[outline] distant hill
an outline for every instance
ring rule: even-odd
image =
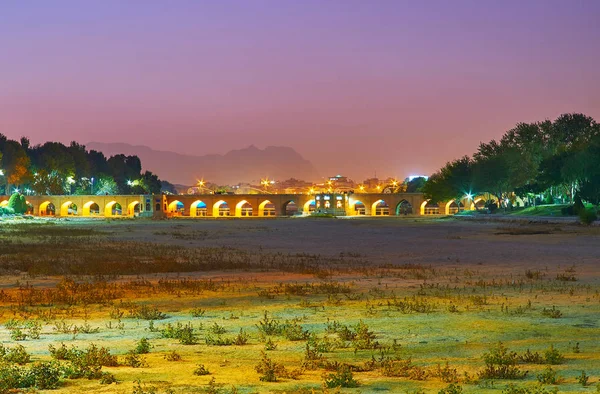
[[[121,143],[109,143],[91,142],[86,145],[87,149],[100,151],[108,156],[117,154],[136,155],[141,159],[144,170],[149,170],[155,173],[162,179],[174,183],[188,185],[194,185],[197,179],[203,178],[208,181],[220,184],[235,184],[241,182],[251,182],[267,177],[271,179],[284,180],[292,177],[308,181],[316,181],[319,177],[315,167],[292,148],[284,147],[269,146],[262,150],[252,145],[243,149],[233,150],[223,155],[214,154],[201,156],[185,155],[174,152],[154,150],[146,146]]]

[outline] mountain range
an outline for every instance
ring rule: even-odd
[[[113,143],[91,142],[86,145],[87,149],[103,152],[107,157],[118,154],[135,155],[140,158],[144,170],[149,170],[156,174],[162,179],[175,184],[194,185],[200,179],[219,184],[236,184],[241,182],[256,183],[265,178],[281,180],[292,178],[301,179],[307,181],[315,181],[319,179],[319,174],[314,166],[291,147],[271,146],[261,149],[253,145],[243,149],[232,150],[223,155],[213,154],[198,156],[181,154],[176,152],[155,150],[149,147],[141,145],[132,145],[125,143]]]

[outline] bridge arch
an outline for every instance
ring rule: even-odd
[[[456,200],[449,200],[445,205],[445,214],[448,215],[455,214],[459,212],[460,212],[460,201],[457,202]]]
[[[405,199],[403,199],[396,205],[395,214],[396,215],[411,215],[413,212],[413,208],[411,203]]]
[[[372,204],[371,209],[371,215],[374,216],[384,216],[389,215],[389,206],[386,201],[382,200],[384,199],[379,199]]]
[[[54,204],[50,201],[44,201],[41,205],[40,203],[39,211],[39,215],[42,216],[54,216],[56,213],[56,208]]]
[[[306,202],[303,206],[303,214],[309,214],[314,211],[316,206],[315,204],[315,200],[313,199],[307,201]]]
[[[481,209],[485,208],[485,200],[483,197],[479,197],[479,198],[474,199],[470,206],[470,210]]]
[[[357,215],[359,216],[366,215],[366,208],[365,204],[361,201],[359,200],[355,200],[357,201],[353,201],[350,205],[350,211],[351,211],[353,215]]]
[[[177,215],[177,214],[181,214],[184,209],[184,205],[181,201],[177,200],[175,200],[168,204],[167,211],[169,213]]]
[[[137,201],[137,200],[130,203],[129,204],[127,210],[127,215],[131,217],[134,217],[137,211],[138,215],[139,214],[141,207],[140,201]]]
[[[122,215],[122,206],[116,201],[115,200],[108,202],[105,206],[104,213],[105,217],[111,217],[115,216]]]
[[[78,208],[76,204],[75,204],[71,201],[67,201],[62,204],[61,205],[60,212],[60,216],[67,216],[70,214],[76,215],[78,210]]]
[[[291,216],[297,214],[299,210],[299,207],[297,203],[293,200],[287,200],[282,204],[281,211],[283,215],[287,216]]]
[[[263,216],[275,216],[276,213],[275,206],[270,200],[265,200],[259,204],[259,208],[258,215],[262,217]]]
[[[190,217],[202,217],[207,216],[207,207],[206,203],[200,200],[195,200],[190,206]]]
[[[423,215],[435,215],[439,214],[439,206],[436,204],[431,203],[431,200],[425,200],[421,205],[420,210],[420,214]]]
[[[89,201],[84,204],[83,203],[82,212],[82,216],[90,216],[93,214],[99,214],[100,212],[100,208],[98,204],[93,201]]]
[[[253,208],[251,204],[246,200],[241,200],[243,201],[238,202],[235,207],[235,216],[238,217],[248,216],[252,216],[253,212]]]
[[[224,201],[223,200],[219,200],[213,204],[213,209],[212,213],[214,217],[227,216],[231,215],[230,214],[230,208],[228,204]]]
[[[8,200],[4,200],[0,202],[0,207],[4,207],[8,206],[9,201]]]

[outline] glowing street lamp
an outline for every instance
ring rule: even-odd
[[[359,189],[362,193],[363,191],[364,193],[365,189],[364,185],[359,185]]]

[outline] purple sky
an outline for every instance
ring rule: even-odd
[[[0,132],[12,137],[29,136],[35,144],[46,140],[124,142],[193,154],[220,153],[251,145],[290,145],[317,166],[323,175],[344,173],[359,181],[373,174],[403,177],[415,173],[430,173],[448,160],[474,151],[479,142],[498,137],[517,122],[552,119],[564,112],[583,112],[600,120],[600,0],[480,1],[377,1],[277,0],[161,1],[139,0],[67,1],[4,1],[0,6]]]

